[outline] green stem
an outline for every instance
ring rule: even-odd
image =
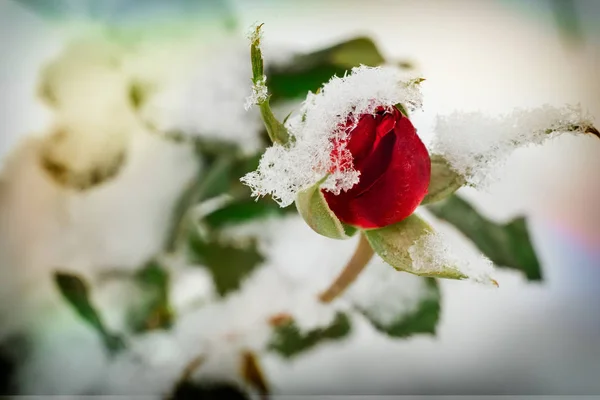
[[[330,286],[330,287],[320,294],[319,300],[324,303],[330,303],[344,292],[356,279],[364,269],[374,255],[374,251],[363,233],[361,234],[359,243],[355,252],[350,260],[336,279]]]
[[[268,99],[263,102],[259,104],[259,106],[262,118],[268,133],[269,137],[273,143],[286,144],[289,140],[289,134],[287,130],[283,124],[277,120],[272,111],[270,107],[269,101]]]
[[[260,110],[262,119],[270,139],[273,143],[286,144],[289,140],[289,133],[283,124],[276,118],[271,109],[269,102],[269,94],[266,98],[258,103]],[[261,49],[260,48],[260,31],[262,24],[256,28],[256,31],[252,38],[251,47],[251,61],[253,77],[252,79],[254,86],[266,85],[266,79],[264,73],[264,62]]]

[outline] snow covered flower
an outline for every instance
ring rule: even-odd
[[[45,137],[40,153],[41,165],[55,181],[69,188],[84,190],[113,178],[121,170],[127,158],[128,148],[132,136],[143,129],[131,104],[129,96],[130,79],[120,66],[126,54],[121,46],[103,36],[90,35],[67,43],[61,53],[44,68],[39,84],[41,98],[53,109],[53,125]]]
[[[391,66],[369,67],[356,67],[343,77],[333,77],[316,93],[309,92],[299,112],[283,124],[275,119],[269,107],[268,80],[263,71],[263,62],[260,50],[260,25],[250,35],[254,89],[255,95],[249,100],[260,107],[262,117],[273,144],[264,154],[257,170],[241,178],[257,196],[269,195],[283,207],[295,202],[301,216],[314,231],[329,238],[346,239],[360,230],[362,236],[355,255],[334,285],[322,298],[330,301],[349,285],[361,271],[374,253],[396,269],[422,276],[456,279],[466,279],[496,284],[491,277],[492,263],[485,257],[461,257],[463,250],[450,244],[414,212],[418,206],[442,200],[464,185],[480,187],[513,149],[531,144],[539,144],[549,138],[565,132],[598,134],[591,121],[579,108],[567,107],[563,109],[547,106],[531,111],[519,111],[505,118],[491,118],[476,114],[456,115],[438,120],[435,136],[428,150],[407,115],[422,106],[422,98],[419,88],[422,78],[405,76],[403,72]]]
[[[390,110],[380,109],[375,115],[367,114],[360,116],[359,121],[353,129],[348,132],[346,148],[352,154],[351,167],[360,173],[359,182],[351,188],[338,194],[322,191],[330,209],[344,223],[362,228],[374,228],[383,227],[400,221],[412,214],[425,196],[430,179],[430,162],[428,152],[409,119],[396,108]],[[335,143],[332,157],[340,157],[339,143]],[[347,125],[353,126],[350,118]]]

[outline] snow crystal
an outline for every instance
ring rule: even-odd
[[[489,182],[490,173],[497,169],[515,148],[532,144],[541,144],[546,140],[566,132],[577,133],[584,133],[586,129],[592,125],[590,118],[583,113],[580,107],[569,106],[561,108],[546,105],[540,108],[529,110],[518,109],[509,114],[493,117],[476,112],[468,113],[457,113],[438,118],[431,150],[445,157],[455,171],[466,177],[468,183],[473,186],[486,186]]]
[[[388,326],[396,322],[404,316],[414,311],[420,303],[434,294],[424,278],[411,274],[397,271],[376,255],[366,268],[343,296],[344,299],[348,300],[378,323],[384,326]]]
[[[453,270],[471,280],[480,283],[497,284],[491,277],[493,273],[493,265],[491,261],[480,253],[475,252],[464,243],[454,239],[448,235],[441,233],[431,233],[421,237],[408,250],[413,263],[413,270],[418,273],[432,273],[441,272],[445,270]]]
[[[290,143],[286,145],[275,144],[266,151],[261,160],[258,170],[246,175],[241,180],[252,188],[254,197],[269,194],[283,207],[291,204],[298,192],[315,184],[327,176],[322,186],[326,190],[338,194],[343,190],[348,190],[359,181],[359,173],[347,165],[352,161],[351,155],[344,145],[348,131],[344,126],[349,118],[352,123],[357,124],[360,116],[366,114],[374,114],[379,107],[391,108],[396,104],[401,103],[411,110],[419,108],[422,102],[417,79],[406,80],[406,73],[395,67],[371,67],[361,66],[352,69],[350,74],[342,78],[334,76],[317,94],[309,93],[298,115],[290,118],[286,124],[291,137]],[[340,156],[333,160],[330,156],[335,143],[339,143]]]
[[[262,34],[262,30],[261,28],[263,24],[261,23],[254,23],[250,28],[248,32],[247,33],[247,38],[251,44],[258,46],[259,46],[263,36]]]
[[[262,103],[267,100],[268,94],[268,90],[266,84],[266,76],[262,75],[264,76],[256,82],[252,88],[252,94],[246,98],[246,101],[244,107],[247,112],[253,105],[258,105]]]

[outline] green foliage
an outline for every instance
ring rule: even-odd
[[[433,232],[432,228],[416,214],[412,215],[398,223],[381,228],[365,230],[364,233],[372,248],[383,260],[399,271],[405,271],[420,276],[453,279],[463,279],[467,277],[458,270],[459,266],[453,265],[445,265],[444,268],[435,267],[430,269],[414,269],[413,262],[409,250],[413,244],[423,237]]]
[[[226,296],[229,292],[234,291],[239,289],[243,281],[247,277],[264,262],[264,257],[258,250],[256,242],[251,240],[250,242],[242,245],[235,245],[227,243],[223,243],[216,239],[204,238],[197,234],[189,236],[189,256],[190,262],[198,264],[208,269],[212,276],[217,291],[220,296]]]
[[[235,225],[270,216],[278,216],[290,211],[294,211],[292,207],[281,208],[275,203],[269,199],[260,199],[256,201],[249,198],[247,199],[241,199],[217,210],[205,217],[203,222],[212,229],[217,229],[225,227],[229,225]]]
[[[135,309],[130,316],[130,323],[133,331],[137,333],[157,329],[166,329],[171,327],[173,320],[173,313],[169,303],[169,275],[159,263],[154,260],[152,260],[136,273],[135,278],[138,284],[142,287],[145,298],[141,309]]]
[[[347,337],[351,330],[351,326],[349,317],[342,313],[338,313],[331,325],[325,328],[317,329],[307,332],[302,332],[293,321],[284,324],[275,328],[271,341],[268,348],[276,352],[285,358],[292,358],[311,349],[324,342],[335,340],[339,340]]]
[[[418,334],[435,334],[441,310],[440,304],[441,300],[441,296],[438,285],[436,280],[432,278],[421,278],[426,279],[428,291],[419,302],[415,309],[407,314],[405,313],[399,316],[397,320],[390,324],[383,324],[379,322],[371,316],[369,310],[358,309],[372,324],[376,329],[391,337],[398,338],[403,338]]]
[[[296,56],[290,63],[280,66],[273,66],[267,70],[268,83],[272,102],[287,99],[303,99],[309,91],[315,92],[334,75],[343,76],[350,68],[361,65],[377,66],[385,62],[383,57],[372,40],[368,38],[358,37],[315,52]]]
[[[528,280],[537,281],[542,279],[542,271],[528,232],[525,218],[517,218],[506,224],[497,224],[483,217],[467,202],[456,194],[441,202],[426,206],[436,217],[453,225],[476,245],[479,250],[488,257],[498,266],[517,270],[525,274]]]
[[[62,295],[82,319],[95,329],[100,335],[107,349],[111,353],[115,353],[123,349],[125,346],[120,336],[110,333],[104,324],[99,314],[91,302],[89,292],[88,286],[82,278],[76,275],[63,272],[55,272],[54,276],[56,284]]]

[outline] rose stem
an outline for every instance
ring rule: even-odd
[[[355,280],[363,270],[371,259],[374,253],[364,234],[361,234],[359,242],[355,252],[350,260],[329,288],[320,294],[319,300],[324,303],[330,303],[345,291]]]

